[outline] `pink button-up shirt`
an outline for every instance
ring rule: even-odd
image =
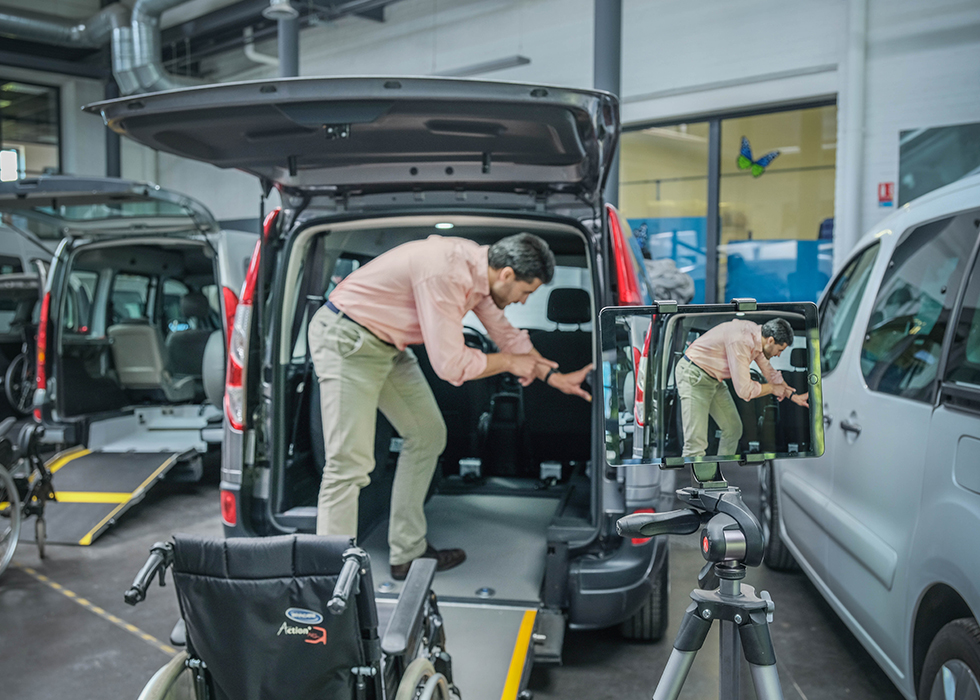
[[[754,360],[771,384],[784,383],[781,373],[773,368],[764,354],[761,326],[750,321],[734,320],[716,326],[705,333],[687,347],[685,355],[697,366],[719,381],[731,378],[736,392],[743,400],[748,401],[759,396],[762,389],[760,383],[750,379],[750,365]]]
[[[377,257],[345,278],[330,295],[330,301],[346,315],[369,330],[382,340],[404,350],[407,345],[424,343],[433,369],[438,376],[456,386],[483,373],[487,365],[487,355],[464,344],[462,318],[472,309],[502,352],[525,354],[533,349],[527,331],[514,328],[494,302],[490,294],[488,275],[488,248],[466,239],[433,235],[426,239],[403,244]]]

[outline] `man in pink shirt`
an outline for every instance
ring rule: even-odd
[[[565,374],[557,372],[557,363],[543,358],[533,347],[526,331],[513,328],[502,313],[507,304],[524,303],[530,294],[554,276],[554,255],[538,236],[522,233],[502,239],[489,248],[466,239],[435,236],[397,246],[352,273],[335,288],[326,304],[312,317],[308,332],[312,361],[319,381],[326,457],[318,502],[317,534],[357,536],[358,496],[374,468],[375,412],[380,410],[403,438],[392,489],[389,535],[391,575],[397,580],[404,579],[414,558],[436,558],[439,572],[463,563],[466,554],[460,549],[437,550],[427,542],[423,503],[440,454],[446,446],[446,427],[433,394],[409,345],[424,343],[435,374],[454,385],[506,372],[516,375],[525,387],[538,378],[561,392],[592,400],[581,386],[593,365]],[[473,310],[501,351],[489,355],[464,344],[462,318]]]
[[[779,400],[789,397],[800,405],[806,406],[807,395],[793,396],[794,389],[783,382],[782,374],[772,368],[769,359],[780,355],[793,341],[793,329],[785,319],[775,318],[761,326],[750,321],[734,320],[715,326],[689,345],[675,369],[675,382],[680,399],[684,436],[683,456],[705,456],[708,443],[708,417],[713,418],[722,432],[717,454],[729,457],[736,454],[743,427],[737,408],[724,380],[730,378],[736,393],[745,402],[771,394]],[[753,380],[750,374],[751,362],[756,363],[769,383],[763,384]]]

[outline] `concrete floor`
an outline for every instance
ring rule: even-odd
[[[152,587],[145,602],[133,608],[124,604],[122,596],[155,541],[168,538],[172,531],[221,535],[216,484],[160,485],[90,547],[49,546],[47,560],[39,561],[34,544],[20,544],[11,567],[0,578],[0,697],[21,700],[136,698],[147,679],[168,660],[168,635],[179,614],[170,580],[165,588]],[[803,574],[780,574],[761,568],[750,571],[745,583],[770,591],[776,604],[773,634],[784,697],[788,700],[815,700],[849,698],[860,700],[900,700],[900,694],[825,603]],[[702,563],[695,536],[673,537],[671,545],[671,621],[666,640],[655,644],[625,643],[614,630],[566,633],[563,667],[535,667],[529,685],[537,699],[560,698],[590,700],[650,697],[669,654],[671,642]],[[680,698],[710,698],[719,696],[717,633],[713,631],[697,658]],[[755,499],[754,471],[728,476],[740,484],[750,506]],[[755,697],[747,670],[742,675],[741,698]],[[466,642],[452,630],[447,630],[450,648]]]

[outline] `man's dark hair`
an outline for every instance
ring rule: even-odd
[[[776,344],[792,345],[794,338],[794,332],[789,322],[782,318],[776,318],[767,322],[762,326],[761,333],[763,338],[773,338]]]
[[[538,236],[525,232],[509,236],[499,240],[490,247],[488,258],[489,265],[496,270],[511,267],[514,271],[517,280],[531,284],[536,278],[547,285],[554,277],[555,258],[547,243]]]

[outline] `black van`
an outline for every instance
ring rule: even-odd
[[[604,306],[649,302],[648,284],[627,224],[601,195],[619,135],[618,102],[607,93],[523,84],[422,78],[312,78],[222,84],[132,97],[89,105],[114,130],[158,150],[252,173],[280,193],[284,206],[266,217],[260,252],[254,257],[237,310],[230,346],[225,401],[227,420],[223,445],[221,507],[228,536],[256,536],[315,531],[316,503],[323,458],[317,382],[306,345],[307,323],[339,280],[365,262],[399,244],[436,234],[465,237],[486,244],[519,231],[533,232],[547,241],[557,257],[556,279],[507,312],[513,324],[529,329],[535,347],[567,372],[599,359],[597,313]],[[613,525],[624,513],[668,507],[673,494],[672,474],[653,467],[607,468],[604,451],[605,407],[560,394],[538,381],[524,389],[508,374],[452,386],[434,376],[422,346],[414,348],[441,407],[450,435],[425,509],[432,540],[467,549],[468,562],[434,580],[440,603],[526,608],[537,612],[536,659],[557,660],[564,627],[597,628],[619,625],[629,638],[658,639],[665,631],[667,607],[667,539],[623,541]],[[376,434],[376,469],[361,496],[360,543],[385,572],[389,493],[400,440],[380,414]],[[475,318],[464,320],[467,343],[489,352],[494,348]],[[380,597],[397,595],[400,585],[377,573]],[[590,383],[598,395],[602,372],[595,371]]]

